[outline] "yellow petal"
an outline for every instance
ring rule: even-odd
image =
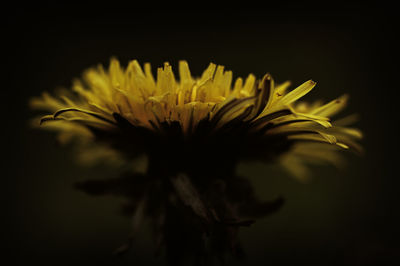
[[[328,117],[326,116],[332,116],[339,112],[340,111],[346,106],[348,99],[348,95],[344,95],[339,98],[328,103],[318,108],[317,108],[310,112],[310,114],[322,116]]]
[[[277,104],[282,105],[288,105],[292,103],[305,95],[313,89],[313,88],[316,84],[316,82],[309,80],[287,94],[282,97],[277,103]]]

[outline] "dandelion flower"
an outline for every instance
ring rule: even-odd
[[[248,180],[235,174],[235,167],[239,161],[254,160],[280,163],[298,179],[305,180],[309,176],[308,163],[340,163],[339,151],[348,149],[361,152],[362,148],[356,141],[362,137],[361,131],[349,126],[350,117],[334,122],[333,117],[345,107],[348,97],[345,95],[325,104],[318,102],[311,104],[299,100],[314,88],[316,83],[310,79],[289,92],[290,81],[277,85],[269,73],[260,79],[251,74],[246,79],[238,78],[234,80],[232,72],[211,63],[200,77],[193,77],[186,61],[179,62],[179,78],[176,77],[169,62],[157,69],[156,79],[148,62],[142,68],[136,60],[130,62],[126,68],[121,67],[118,59],[112,59],[107,70],[100,65],[85,72],[82,79],[74,82],[72,90],[63,90],[56,97],[46,93],[31,100],[31,107],[49,112],[39,120],[42,127],[58,131],[60,140],[66,142],[72,139],[78,140],[78,145],[85,155],[83,161],[96,161],[101,159],[122,164],[128,164],[137,157],[145,155],[148,160],[147,173],[131,173],[119,178],[78,183],[77,187],[91,194],[112,194],[130,198],[124,210],[133,216],[137,225],[143,216],[151,217],[162,243],[166,246],[168,261],[176,264],[184,254],[199,255],[205,248],[204,235],[217,235],[207,247],[220,255],[216,250],[229,250],[236,254],[240,254],[240,246],[235,236],[237,227],[251,224],[254,218],[269,214],[279,209],[282,199],[271,202],[261,202],[256,199]],[[191,245],[187,245],[187,239],[192,239]]]

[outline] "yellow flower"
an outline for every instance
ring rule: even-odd
[[[32,99],[31,104],[34,108],[45,110],[50,113],[40,119],[40,124],[45,128],[59,131],[59,141],[79,140],[78,158],[81,162],[92,163],[102,159],[114,164],[132,164],[136,157],[144,155],[148,158],[147,172],[143,173],[129,171],[122,176],[101,180],[90,180],[78,183],[75,187],[92,195],[109,195],[126,197],[127,201],[123,209],[124,213],[133,217],[133,233],[137,231],[144,217],[149,217],[155,231],[157,242],[165,245],[167,259],[170,265],[180,265],[181,259],[192,256],[197,263],[201,253],[207,258],[208,254],[220,258],[229,250],[236,258],[241,256],[242,250],[237,235],[238,227],[251,225],[256,218],[267,216],[279,210],[284,201],[282,197],[269,202],[261,202],[256,196],[248,179],[238,176],[235,172],[236,163],[244,160],[279,161],[298,179],[305,180],[309,175],[306,163],[340,163],[339,151],[349,149],[360,152],[362,147],[356,141],[362,137],[361,131],[347,126],[355,119],[351,116],[333,122],[332,117],[344,108],[348,99],[346,95],[325,104],[318,102],[310,104],[298,100],[312,90],[316,83],[310,80],[288,92],[289,82],[276,85],[271,76],[267,74],[259,80],[251,74],[244,80],[238,77],[234,82],[232,72],[211,63],[200,77],[192,77],[187,62],[179,61],[179,79],[176,79],[171,67],[168,63],[157,69],[157,77],[154,78],[149,64],[145,64],[143,70],[135,59],[124,70],[116,59],[112,59],[108,71],[101,66],[87,70],[81,80],[76,80],[72,89],[62,91],[55,97],[45,93],[40,97]],[[129,245],[125,245],[116,252],[124,252]]]
[[[71,90],[62,91],[55,97],[45,93],[40,97],[32,99],[31,104],[34,108],[45,110],[51,113],[41,118],[41,125],[59,131],[61,140],[66,141],[73,137],[77,137],[88,147],[94,143],[105,145],[104,152],[115,158],[117,152],[129,159],[141,154],[154,158],[161,158],[177,171],[185,171],[191,167],[211,169],[227,162],[250,159],[268,160],[275,159],[283,163],[296,177],[303,179],[309,176],[303,162],[339,162],[338,151],[350,148],[357,151],[362,149],[355,141],[363,136],[359,130],[348,127],[344,120],[336,124],[330,119],[346,106],[347,95],[325,104],[320,103],[310,104],[297,101],[312,90],[316,84],[313,80],[307,81],[291,91],[287,91],[290,83],[275,84],[273,78],[267,73],[260,81],[251,73],[246,79],[238,78],[234,81],[232,72],[211,63],[200,77],[192,77],[186,61],[179,61],[179,80],[175,77],[171,65],[167,63],[157,69],[157,77],[153,77],[150,63],[145,63],[143,70],[136,60],[130,62],[126,68],[121,67],[117,59],[112,59],[108,71],[100,65],[85,72],[82,80],[76,80]]]

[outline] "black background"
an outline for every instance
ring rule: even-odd
[[[4,239],[6,257],[11,258],[11,265],[38,263],[44,265],[163,265],[163,259],[153,257],[152,241],[146,228],[140,233],[131,253],[121,258],[112,257],[111,252],[126,239],[131,223],[117,214],[119,200],[110,198],[92,198],[72,189],[72,183],[87,178],[108,177],[114,173],[106,168],[89,169],[76,165],[70,148],[57,147],[53,134],[30,129],[29,120],[36,114],[27,108],[29,98],[60,87],[69,87],[73,78],[79,77],[84,69],[99,63],[107,65],[111,56],[116,56],[125,65],[130,59],[138,59],[140,63],[151,62],[154,68],[168,60],[175,67],[180,59],[188,60],[193,75],[198,75],[211,62],[224,65],[238,77],[253,73],[258,77],[269,71],[278,83],[290,79],[294,87],[311,78],[319,83],[307,98],[328,100],[348,92],[351,98],[347,114],[357,112],[362,119],[356,124],[366,134],[362,143],[366,150],[365,156],[344,155],[348,162],[346,169],[338,170],[328,167],[315,167],[315,176],[309,184],[301,184],[276,168],[259,164],[241,165],[238,171],[253,180],[261,197],[268,200],[282,194],[288,202],[278,214],[258,222],[250,228],[242,230],[242,238],[249,257],[242,265],[395,265],[399,262],[399,181],[397,171],[398,137],[397,128],[398,55],[396,17],[395,7],[382,2],[370,4],[339,2],[265,3],[261,5],[245,2],[225,8],[216,8],[216,3],[185,3],[186,9],[173,8],[168,4],[150,3],[145,7],[134,2],[111,1],[106,4],[94,2],[83,4],[68,3],[15,4],[4,9],[3,54],[2,104],[3,160],[5,170],[3,175]]]

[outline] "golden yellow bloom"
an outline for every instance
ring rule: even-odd
[[[108,71],[101,66],[87,70],[83,76],[83,80],[75,80],[72,91],[64,90],[56,98],[46,93],[30,102],[33,107],[52,112],[40,120],[45,127],[59,130],[61,140],[65,141],[75,136],[79,138],[89,145],[94,138],[108,146],[102,148],[105,154],[111,154],[114,159],[117,152],[129,156],[144,154],[155,156],[160,153],[167,157],[172,155],[177,163],[188,163],[186,156],[203,164],[202,160],[214,165],[210,160],[271,159],[278,159],[296,176],[303,179],[309,175],[303,163],[307,161],[316,162],[325,161],[335,163],[340,161],[336,151],[350,148],[359,151],[360,147],[355,141],[361,137],[361,132],[344,124],[332,122],[331,118],[346,106],[347,96],[343,96],[326,104],[319,103],[309,104],[297,101],[314,88],[316,83],[311,80],[288,92],[289,82],[277,85],[268,73],[259,81],[251,73],[246,79],[238,78],[234,81],[232,72],[211,63],[200,77],[192,77],[187,62],[183,61],[179,62],[179,80],[175,76],[170,65],[166,62],[163,67],[157,69],[157,78],[153,77],[150,64],[146,62],[143,69],[136,60],[130,62],[126,69],[122,68],[117,59],[112,59]],[[97,146],[96,155],[102,154]]]
[[[129,172],[122,176],[103,180],[91,180],[78,183],[76,187],[92,195],[107,195],[122,196],[128,199],[123,209],[125,214],[133,216],[134,233],[145,215],[149,218],[155,229],[157,242],[165,244],[167,260],[172,265],[179,265],[190,254],[198,264],[198,256],[209,254],[220,259],[228,250],[236,257],[241,257],[241,248],[237,236],[238,227],[251,225],[255,219],[274,213],[283,205],[282,197],[268,203],[258,200],[248,179],[236,175],[235,170],[236,163],[243,160],[279,161],[296,177],[303,181],[309,174],[305,164],[325,162],[336,164],[340,163],[339,151],[346,149],[362,151],[356,140],[363,136],[359,130],[347,127],[353,120],[351,116],[334,122],[331,118],[344,108],[348,99],[346,95],[325,104],[318,102],[311,104],[297,101],[314,88],[316,83],[310,80],[288,92],[289,82],[276,85],[269,73],[259,80],[252,73],[244,80],[238,77],[234,82],[232,72],[211,63],[200,77],[192,77],[187,62],[179,62],[179,79],[176,79],[171,67],[168,63],[157,69],[157,78],[154,78],[149,64],[144,64],[144,71],[136,60],[131,62],[125,70],[116,59],[112,59],[108,71],[101,66],[87,70],[82,79],[75,81],[73,89],[61,91],[55,98],[46,93],[40,97],[32,99],[31,106],[51,113],[39,119],[43,127],[59,131],[59,139],[64,142],[74,138],[80,141],[79,161],[95,162],[101,159],[118,164],[130,164],[136,156],[144,155],[149,159],[146,173]]]

